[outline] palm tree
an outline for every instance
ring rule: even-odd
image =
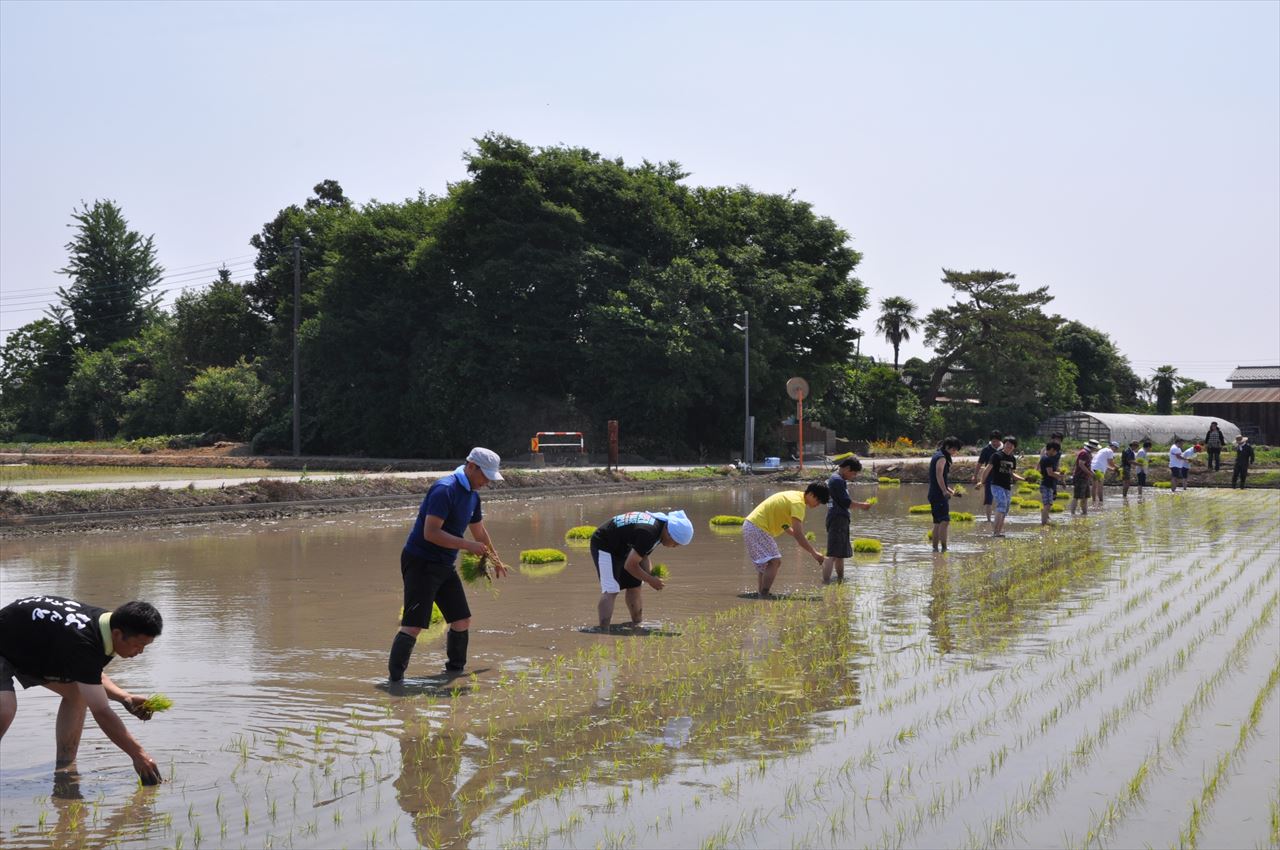
[[[1156,414],[1167,415],[1172,414],[1172,409],[1175,387],[1179,380],[1175,367],[1171,365],[1162,365],[1154,370],[1151,386],[1156,398]]]
[[[876,331],[892,344],[894,351],[894,370],[898,369],[900,344],[910,339],[910,332],[918,330],[922,322],[914,315],[917,305],[909,299],[895,296],[886,298],[881,301],[882,312],[876,323]]]

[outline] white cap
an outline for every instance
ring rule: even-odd
[[[469,462],[475,463],[481,470],[487,479],[491,481],[502,481],[503,477],[499,470],[500,458],[494,451],[481,447],[474,447],[465,459]]]
[[[694,530],[691,522],[682,509],[665,513],[655,512],[651,514],[656,518],[667,522],[666,529],[674,541],[680,545],[687,545],[693,538]]]

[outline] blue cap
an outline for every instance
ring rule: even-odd
[[[682,509],[667,513],[655,512],[651,513],[655,518],[667,521],[666,529],[674,541],[680,545],[686,545],[691,542],[694,534],[694,527]]]

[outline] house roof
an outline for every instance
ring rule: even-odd
[[[1253,381],[1274,381],[1280,383],[1280,364],[1271,366],[1238,366],[1227,378],[1228,382]]]
[[[1234,388],[1230,389],[1216,388],[1208,388],[1200,390],[1189,399],[1187,403],[1192,404],[1230,403],[1234,404],[1275,403],[1280,402],[1280,387],[1260,387],[1256,388]]]

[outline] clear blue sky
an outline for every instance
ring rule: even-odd
[[[38,319],[62,278],[70,215],[81,200],[114,199],[137,230],[154,235],[169,292],[209,281],[224,261],[240,279],[249,276],[249,238],[282,207],[303,201],[320,179],[335,178],[357,203],[438,192],[464,176],[462,157],[474,137],[496,130],[535,145],[570,144],[628,160],[678,160],[697,184],[744,184],[769,193],[792,191],[845,228],[865,259],[857,272],[874,297],[907,296],[925,312],[947,301],[940,269],[997,268],[1058,296],[1050,308],[1109,333],[1143,377],[1161,362],[1219,386],[1234,365],[1280,361],[1280,3],[512,3],[0,3],[0,330]],[[864,352],[891,358],[889,345],[872,339],[875,309],[863,314]],[[927,354],[914,339],[902,357]]]

